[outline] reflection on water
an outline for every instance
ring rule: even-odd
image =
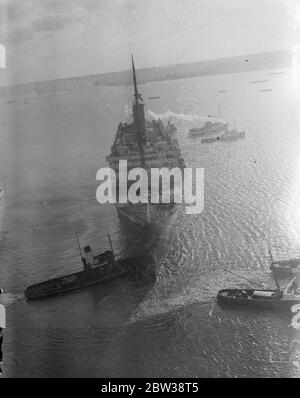
[[[98,205],[95,199],[97,170],[104,165],[118,121],[126,117],[126,105],[129,99],[122,87],[99,88],[72,95],[58,95],[38,100],[6,104],[2,116],[6,120],[1,149],[2,181],[5,190],[4,215],[2,222],[0,262],[0,277],[9,301],[4,353],[5,357],[4,376],[43,377],[167,376],[212,377],[223,376],[299,376],[299,348],[297,331],[290,327],[290,318],[264,312],[222,310],[212,303],[219,288],[234,286],[246,286],[247,282],[225,271],[230,270],[274,287],[269,270],[268,247],[286,252],[290,257],[299,253],[300,232],[299,167],[300,141],[299,97],[293,95],[289,87],[290,73],[273,75],[263,71],[240,74],[152,83],[140,87],[145,97],[160,96],[158,100],[147,103],[153,115],[172,120],[178,127],[177,136],[187,166],[205,168],[205,206],[202,214],[191,216],[181,213],[177,223],[177,238],[162,265],[155,285],[141,285],[125,279],[37,302],[27,303],[21,294],[29,284],[80,269],[81,265],[74,232],[78,230],[82,244],[89,244],[96,250],[106,250],[109,246],[106,233],[110,233],[116,254],[122,256],[141,243],[122,226],[113,205]],[[208,115],[215,114],[221,100],[222,118],[230,122],[236,120],[241,130],[246,130],[246,139],[226,144],[201,145],[199,141],[187,137],[188,128]],[[250,81],[267,79],[273,91],[259,94],[259,88]],[[221,86],[227,88],[221,99],[218,91]]]

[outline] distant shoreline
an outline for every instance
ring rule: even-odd
[[[138,69],[138,80],[139,84],[144,84],[149,82],[181,79],[205,76],[211,76],[223,74],[247,72],[259,70],[287,68],[291,66],[292,56],[291,51],[285,50],[277,51],[222,58],[204,61],[147,68],[142,69]],[[68,78],[44,81],[0,87],[0,95],[3,97],[28,96],[38,96],[42,95],[68,91],[73,91],[101,86],[109,86],[132,85],[131,71],[124,71]]]

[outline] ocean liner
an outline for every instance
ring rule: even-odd
[[[132,57],[132,65],[134,97],[132,108],[132,123],[120,122],[110,154],[107,158],[110,167],[115,171],[117,178],[117,193],[118,191],[119,160],[127,160],[127,171],[133,168],[142,167],[147,171],[149,183],[151,168],[170,168],[178,167],[182,170],[185,164],[181,156],[180,149],[177,141],[170,136],[174,133],[175,126],[171,123],[164,125],[160,119],[146,120],[145,111],[142,97],[138,90],[134,61]],[[176,222],[179,212],[179,204],[175,204],[173,199],[174,185],[171,184],[171,203],[160,203],[156,204],[150,203],[150,193],[148,203],[141,203],[133,204],[129,202],[116,204],[118,215],[122,225],[130,228],[130,232],[137,234],[137,241],[143,241],[143,245],[139,244],[135,245],[138,254],[138,250],[142,250],[144,255],[146,247],[154,258],[157,266],[163,260],[176,235]],[[164,193],[160,191],[160,199]]]

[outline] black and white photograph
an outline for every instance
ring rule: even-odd
[[[299,378],[300,374],[300,0],[0,0],[0,379],[97,379],[98,392],[134,394],[141,392],[201,392],[201,379]],[[148,380],[141,388],[133,379]]]

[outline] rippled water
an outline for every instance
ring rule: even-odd
[[[5,190],[0,253],[0,282],[6,291],[7,313],[4,353],[4,376],[37,377],[174,376],[207,377],[226,376],[299,376],[297,333],[289,326],[291,319],[267,312],[221,310],[213,301],[218,289],[229,286],[248,286],[247,281],[231,274],[226,269],[273,287],[269,270],[268,247],[272,246],[277,256],[289,257],[300,254],[300,96],[293,88],[294,72],[270,76],[268,71],[256,72],[145,84],[141,87],[150,115],[173,120],[179,129],[177,135],[186,164],[191,167],[203,167],[205,175],[205,208],[202,214],[195,216],[185,215],[183,208],[177,227],[178,236],[161,268],[155,286],[142,286],[123,279],[106,286],[100,285],[63,296],[30,303],[24,300],[23,292],[26,286],[35,282],[76,270],[81,267],[73,231],[79,231],[81,241],[101,250],[108,248],[106,232],[110,232],[116,252],[125,256],[137,242],[127,235],[119,222],[114,206],[100,206],[95,199],[97,169],[104,165],[118,122],[126,117],[132,89],[123,87],[103,88],[1,105],[2,126],[1,151],[2,184]],[[236,121],[237,127],[246,131],[246,139],[234,142],[201,145],[199,140],[187,137],[188,129],[197,125],[208,115],[217,113],[219,103],[224,120]],[[252,85],[249,81],[268,78],[268,83]],[[159,95],[159,100],[151,101],[146,98]],[[268,92],[259,92],[263,88],[273,88]]]

